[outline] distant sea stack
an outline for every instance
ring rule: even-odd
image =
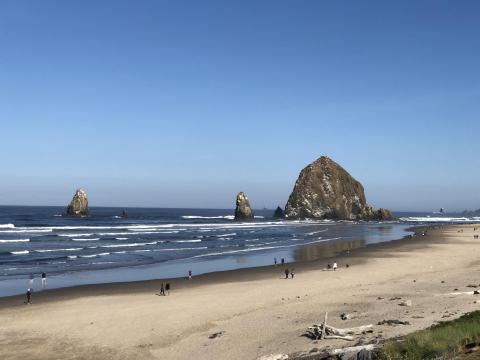
[[[273,215],[273,218],[276,219],[283,219],[285,218],[285,214],[282,208],[278,206],[275,211]]]
[[[285,217],[288,219],[300,219],[304,218],[313,219],[356,220],[392,220],[393,216],[390,211],[383,209],[376,211],[367,203],[364,192],[363,186],[338,164],[326,156],[322,156],[301,171],[291,195],[290,196],[285,209]]]
[[[89,212],[87,193],[82,189],[77,189],[75,194],[72,200],[68,206],[66,211],[67,215],[81,217],[88,216]]]
[[[252,210],[248,199],[244,192],[239,192],[236,199],[235,220],[238,221],[249,221],[254,219],[254,215]]]

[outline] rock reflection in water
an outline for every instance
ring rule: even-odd
[[[310,261],[330,257],[345,251],[362,247],[366,246],[366,242],[363,238],[359,240],[347,241],[332,242],[323,244],[319,244],[296,249],[293,254],[295,261]]]

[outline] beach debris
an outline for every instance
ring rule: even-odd
[[[411,324],[407,321],[395,320],[385,320],[378,322],[377,326],[378,325],[387,325],[391,326],[400,325],[409,325]]]
[[[478,290],[475,290],[473,293],[473,295],[479,295],[480,293]]]
[[[307,328],[306,335],[311,338],[315,340],[324,339],[340,339],[349,341],[353,341],[354,339],[353,335],[358,335],[365,334],[368,330],[369,332],[374,325],[367,325],[356,327],[340,329],[342,328],[336,328],[330,325],[327,325],[328,313],[327,312],[323,323],[311,326]]]
[[[225,332],[223,331],[219,331],[221,332],[212,333],[214,334],[209,335],[209,339],[213,339],[223,336]]]
[[[289,356],[285,354],[272,354],[268,355],[264,355],[257,359],[259,360],[285,360],[289,359]]]
[[[377,300],[383,300],[385,298],[381,297],[377,297]]]
[[[465,287],[473,288],[477,288],[479,286],[474,284],[470,284]]]
[[[366,344],[368,345],[363,345],[351,347],[336,349],[330,350],[328,351],[329,355],[334,356],[340,356],[340,358],[345,359],[349,358],[356,359],[365,359],[369,358],[367,353],[375,350],[382,346],[379,344]],[[357,356],[352,356],[355,355]]]
[[[401,300],[401,297],[393,297],[389,299],[390,301]]]
[[[341,320],[347,320],[349,319],[349,315],[345,313],[342,313],[340,316]]]
[[[405,300],[407,301],[402,301],[400,304],[399,302],[399,306],[405,306],[410,307],[412,306],[412,302],[411,300]]]

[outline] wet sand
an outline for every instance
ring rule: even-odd
[[[282,353],[293,355],[327,347],[352,346],[351,342],[332,340],[315,343],[302,335],[307,327],[322,320],[326,310],[332,326],[341,327],[374,324],[385,319],[409,321],[411,325],[389,326],[374,326],[374,333],[364,336],[366,341],[405,334],[428,326],[436,321],[449,320],[480,307],[474,295],[461,293],[474,291],[468,284],[480,285],[480,239],[474,239],[473,225],[458,225],[429,230],[427,235],[356,249],[335,258],[340,267],[337,271],[324,271],[328,260],[308,261],[285,265],[295,269],[295,279],[284,279],[284,265],[254,268],[208,274],[188,279],[169,280],[173,287],[170,296],[157,296],[162,280],[82,286],[34,293],[32,305],[25,305],[23,295],[0,299],[0,359],[256,359],[263,355]],[[412,300],[412,306],[405,307],[397,305],[404,300]],[[350,320],[341,321],[340,313],[350,314]]]

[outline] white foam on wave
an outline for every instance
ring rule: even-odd
[[[200,239],[194,239],[190,240],[178,240],[172,241],[170,242],[179,243],[197,243],[203,241]]]
[[[126,240],[130,239],[127,237],[126,237],[118,237],[114,238],[117,240],[123,240],[121,241]]]
[[[203,247],[198,247],[180,248],[171,248],[157,249],[152,250],[156,252],[173,251],[178,251],[195,250],[204,250],[209,248],[205,246]]]
[[[35,250],[35,252],[43,253],[46,252],[52,252],[69,251],[79,251],[84,249],[82,248],[65,248],[63,249],[45,249]]]
[[[294,247],[299,246],[296,244],[276,246],[262,246],[267,244],[268,243],[265,244],[255,244],[258,245],[256,246],[261,245],[260,247],[250,247],[247,249],[233,250],[221,252],[210,253],[193,256],[194,258],[199,257],[218,256],[223,255],[227,255],[237,253],[250,252],[255,251],[275,249]],[[338,238],[332,238],[312,241],[310,242],[304,243],[301,245],[307,245],[316,243],[337,240],[342,238],[340,237],[336,237]]]
[[[156,240],[155,242],[137,243],[119,244],[103,245],[99,247],[105,248],[109,248],[124,247],[133,247],[142,246],[153,245],[157,244]]]
[[[33,227],[31,228],[15,228],[12,230],[0,230],[0,233],[41,233],[52,232],[52,228],[45,228]]]
[[[312,232],[306,234],[311,236],[314,235],[315,235],[315,234],[324,232],[328,230],[328,227],[327,229],[316,231],[314,231]]]
[[[228,219],[233,220],[235,216],[231,215],[215,216],[202,216],[190,215],[186,215],[184,216],[180,216],[184,219]]]
[[[27,250],[24,250],[20,251],[15,251],[9,252],[13,255],[20,255],[29,254],[29,251]]]
[[[0,240],[0,243],[9,243],[24,242],[28,242],[31,240],[29,239],[14,239],[10,240]]]
[[[400,218],[401,221],[410,222],[423,222],[421,223],[435,222],[442,223],[440,222],[457,223],[462,223],[469,222],[480,221],[480,217],[473,217],[469,218],[465,217],[430,217],[426,216],[428,217],[404,217]]]
[[[68,233],[66,234],[58,234],[58,236],[65,237],[86,237],[94,235],[93,233]]]
[[[226,234],[214,235],[217,237],[226,237],[235,236],[238,234],[234,233],[230,233]]]
[[[110,252],[105,252],[96,254],[88,255],[82,255],[78,257],[82,258],[92,258],[97,257],[110,255]]]
[[[70,240],[75,241],[97,241],[101,239],[99,238],[73,238]]]
[[[6,224],[0,224],[0,228],[15,228],[15,225],[10,223]]]

